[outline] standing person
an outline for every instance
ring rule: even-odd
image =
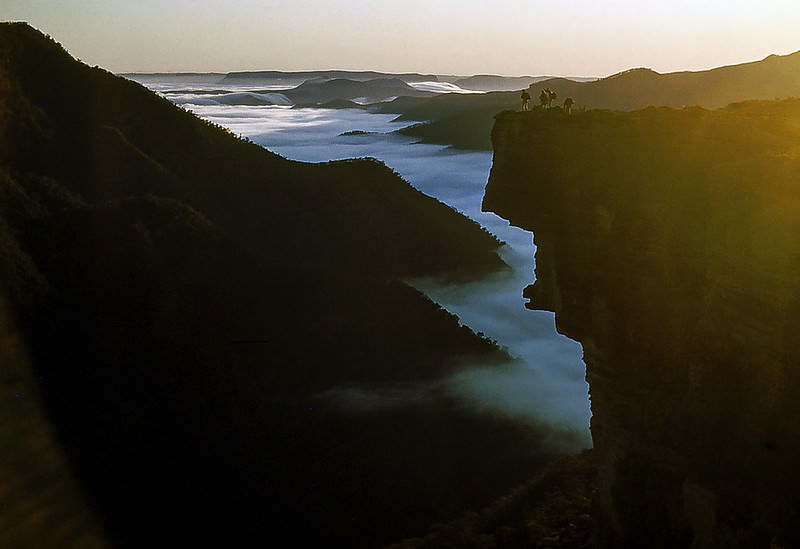
[[[529,103],[531,99],[531,95],[528,93],[527,89],[523,89],[521,92],[522,108],[523,111],[528,111],[529,109]]]
[[[542,108],[547,108],[548,106],[548,101],[550,101],[549,89],[542,89],[541,94],[540,92],[539,98],[540,104]]]

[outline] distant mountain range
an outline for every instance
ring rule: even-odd
[[[408,83],[428,81],[438,81],[438,76],[431,74],[409,73],[389,73],[370,71],[319,70],[321,71],[248,71],[227,73],[221,81],[227,83],[243,83],[259,85],[263,83],[284,82],[303,82],[318,79],[343,79],[357,81],[364,81],[382,78],[395,78]]]
[[[735,102],[751,99],[774,99],[800,96],[800,51],[787,55],[771,55],[759,61],[721,67],[703,71],[686,71],[662,74],[646,68],[635,68],[592,82],[577,82],[566,79],[555,79],[541,82],[531,88],[536,92],[545,87],[558,93],[560,98],[572,97],[576,106],[622,110],[630,110],[653,106],[682,107],[696,105],[708,108],[719,108]]]
[[[569,96],[574,102],[574,108],[625,110],[640,109],[651,105],[656,106],[682,107],[695,105],[707,108],[719,108],[735,102],[753,99],[774,99],[800,96],[800,52],[787,55],[770,55],[764,60],[694,72],[689,71],[661,74],[646,68],[631,69],[605,78],[592,81],[580,81],[564,78],[553,78],[536,82],[528,88],[535,105],[543,89],[549,89],[558,95],[553,105],[557,107]],[[495,114],[502,110],[519,110],[521,105],[519,91],[466,97],[453,94],[435,97],[423,102],[418,101],[411,105],[407,104],[397,109],[405,120],[419,120],[425,123],[403,131],[426,142],[446,144],[469,149],[491,149],[490,132]]]
[[[203,83],[219,84],[224,87],[234,85],[290,89],[307,82],[335,80],[343,80],[357,82],[365,82],[388,79],[401,81],[407,84],[415,84],[430,82],[453,84],[465,90],[482,91],[500,91],[517,90],[528,86],[533,83],[551,78],[546,76],[457,75],[444,75],[413,73],[392,73],[368,71],[319,70],[321,71],[261,71],[218,73],[200,73],[188,72],[166,73],[120,73],[121,76],[140,82]],[[575,81],[590,81],[596,78],[574,77]]]
[[[398,114],[400,120],[422,122],[401,132],[426,142],[443,144],[466,149],[491,149],[490,131],[496,112],[520,109],[520,89],[528,89],[536,106],[541,91],[548,88],[558,96],[552,106],[559,107],[568,96],[576,109],[636,110],[650,105],[677,107],[696,105],[708,108],[719,108],[734,102],[752,99],[770,99],[800,96],[800,52],[787,55],[771,55],[762,60],[700,71],[687,71],[661,74],[647,68],[635,68],[600,79],[533,76],[512,77],[493,75],[476,75],[467,77],[415,73],[391,74],[372,71],[317,71],[295,72],[266,71],[208,75],[206,81],[218,82],[222,85],[269,85],[259,97],[219,97],[218,102],[245,101],[249,104],[284,104],[265,93],[281,86],[279,93],[297,106],[317,106],[331,108],[368,108],[375,111]],[[413,85],[424,81],[448,83],[463,89],[486,92],[479,94],[443,93],[417,89]],[[170,75],[127,75],[141,81],[200,82],[203,76],[193,73]]]

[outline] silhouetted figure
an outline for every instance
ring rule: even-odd
[[[548,95],[547,109],[551,107],[553,102],[557,97],[557,93],[549,89],[545,89]]]
[[[552,106],[552,102],[557,98],[557,94],[553,91],[548,88],[544,88],[541,92],[539,96],[540,103],[543,108],[548,108],[548,109]]]
[[[547,108],[549,100],[549,96],[548,91],[550,90],[543,89],[540,94],[539,97],[540,104],[542,108]]]
[[[529,94],[527,90],[523,89],[521,93],[522,106],[522,110],[524,111],[528,111],[529,109],[529,103],[531,99],[531,95]]]
[[[574,103],[573,99],[570,97],[568,97],[564,100],[563,105],[564,110],[567,114],[571,114],[571,110]]]

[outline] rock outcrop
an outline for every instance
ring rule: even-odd
[[[800,141],[800,100],[740,103],[720,110],[651,108],[630,113],[595,111],[569,116],[554,112],[498,114],[493,131],[494,162],[483,205],[533,233],[537,247],[535,284],[524,291],[531,308],[555,311],[558,331],[582,343],[592,403],[592,434],[599,464],[599,545],[603,547],[797,547],[796,524],[800,483],[800,429],[798,425],[800,304],[800,198],[798,148]]]

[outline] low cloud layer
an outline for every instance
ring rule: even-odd
[[[456,374],[435,384],[394,387],[342,386],[320,397],[324,400],[354,411],[396,406],[414,406],[433,398],[457,398],[468,406],[547,428],[553,435],[554,443],[574,450],[591,444],[588,430],[590,415],[587,383],[580,345],[556,333],[552,313],[526,310],[521,290],[533,282],[534,247],[531,233],[510,226],[508,222],[492,214],[479,211],[491,164],[491,152],[456,152],[441,146],[414,144],[412,139],[391,133],[407,124],[392,122],[394,115],[374,114],[359,110],[301,109],[273,106],[194,105],[190,108],[199,115],[222,125],[287,158],[315,162],[367,156],[380,159],[420,190],[450,205],[478,222],[506,243],[501,254],[512,270],[466,284],[447,284],[433,278],[409,281],[476,331],[498,341],[516,360],[505,367],[467,365]],[[368,133],[340,135],[355,130]]]

